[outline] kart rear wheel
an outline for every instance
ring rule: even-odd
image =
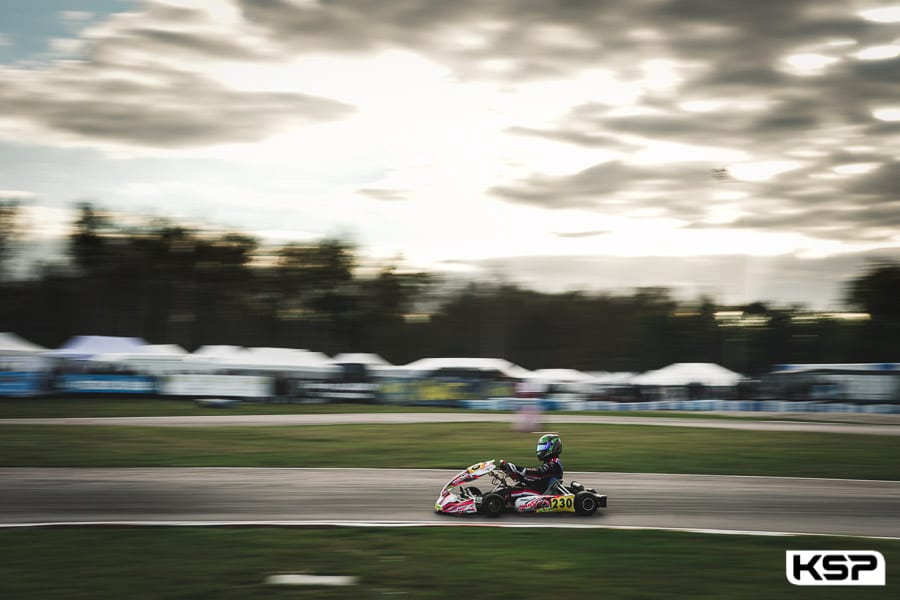
[[[578,515],[586,516],[590,516],[597,510],[599,503],[596,497],[591,493],[582,491],[576,494],[574,499],[575,511]]]
[[[490,493],[483,497],[481,507],[481,511],[489,517],[498,517],[503,512],[505,501],[501,495],[493,493]]]

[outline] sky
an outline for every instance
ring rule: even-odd
[[[121,215],[156,215],[194,224],[240,230],[274,245],[340,236],[356,243],[364,265],[391,264],[463,277],[505,281],[544,291],[588,290],[626,292],[641,286],[665,286],[684,299],[707,296],[721,303],[765,302],[840,309],[843,286],[874,260],[900,256],[900,0],[453,0],[0,0],[0,196],[25,205],[29,248],[46,253],[63,239],[82,200]]]

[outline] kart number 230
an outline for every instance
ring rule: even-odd
[[[557,511],[574,512],[574,495],[567,495],[550,498],[550,509],[553,511]]]

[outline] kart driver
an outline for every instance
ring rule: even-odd
[[[511,499],[514,501],[525,496],[540,495],[545,493],[555,482],[563,480],[563,466],[559,458],[562,451],[562,443],[560,437],[556,434],[545,434],[539,438],[536,449],[537,458],[544,463],[537,467],[518,467],[514,464],[503,460],[498,461],[500,468],[519,482],[523,487],[517,486],[511,490]]]

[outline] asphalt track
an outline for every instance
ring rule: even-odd
[[[0,526],[21,526],[37,524],[170,524],[397,525],[480,525],[644,528],[782,534],[800,533],[900,538],[900,482],[795,478],[604,473],[567,473],[567,478],[575,479],[609,496],[609,507],[588,518],[565,514],[539,515],[507,515],[495,520],[474,516],[459,517],[434,514],[432,507],[438,492],[454,472],[441,470],[214,468],[1,468],[0,477]],[[353,424],[399,424],[433,422],[516,422],[517,415],[496,413],[356,413],[352,414],[245,415],[37,419],[4,419],[0,424],[23,424],[198,427]],[[900,426],[887,423],[864,424],[842,423],[550,414],[541,416],[544,427],[560,423],[585,423],[731,429],[740,430],[900,435]]]
[[[409,413],[285,414],[277,415],[239,415],[124,417],[36,418],[0,419],[0,425],[84,425],[183,427],[253,426],[288,426],[344,424],[385,424],[504,422],[514,423],[521,419],[519,415],[507,413],[430,412]],[[577,423],[707,428],[755,431],[813,432],[896,436],[900,434],[900,425],[880,423],[871,424],[766,420],[714,419],[682,417],[644,417],[550,414],[540,416],[543,427],[567,423]]]
[[[648,528],[759,533],[798,533],[900,538],[900,482],[793,478],[605,473],[566,473],[570,477],[609,496],[609,507],[590,517],[562,514],[527,515],[507,514],[495,520],[480,516],[450,516],[434,514],[433,505],[439,490],[455,472],[429,469],[136,468],[71,469],[67,468],[0,468],[0,525],[75,524],[210,525],[214,524],[341,525],[479,525]]]

